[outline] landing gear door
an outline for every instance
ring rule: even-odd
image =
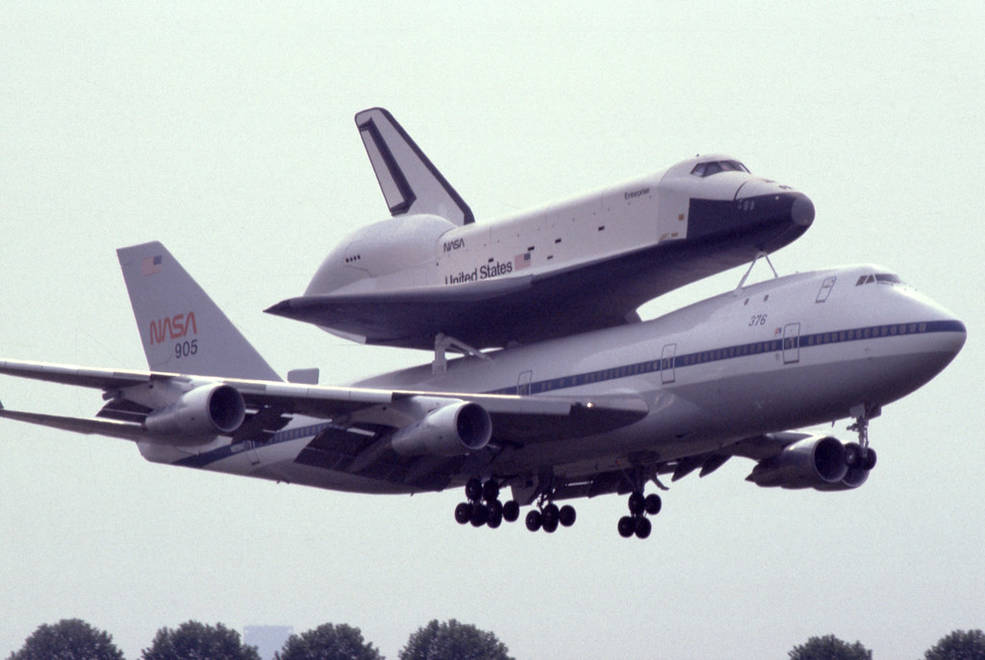
[[[676,351],[676,343],[665,345],[662,351],[660,369],[662,384],[669,384],[675,382],[675,366],[674,366]]]
[[[795,323],[789,323],[784,326],[783,335],[783,358],[784,364],[793,364],[799,362],[799,348],[800,322]]]

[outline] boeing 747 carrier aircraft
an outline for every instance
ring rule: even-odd
[[[0,373],[102,390],[105,403],[93,419],[2,409],[1,417],[78,432],[131,439],[147,460],[326,488],[369,493],[417,493],[465,486],[465,497],[453,512],[458,523],[494,527],[518,518],[521,506],[531,506],[525,518],[527,529],[553,532],[576,521],[571,499],[614,493],[628,494],[628,509],[616,525],[621,536],[645,538],[662,503],[658,494],[644,489],[667,474],[674,481],[698,469],[703,477],[736,456],[755,462],[747,479],[760,486],[841,490],[860,487],[877,461],[867,435],[869,421],[886,406],[934,378],[960,351],[967,335],[962,322],[882,267],[863,265],[796,274],[738,288],[655,319],[535,342],[389,373],[347,386],[318,386],[309,372],[283,382],[164,247],[156,242],[120,249],[118,254],[150,370],[135,371],[0,360]],[[795,429],[852,417],[857,440],[845,443],[830,435],[812,435]]]
[[[464,351],[543,340],[640,321],[635,310],[643,303],[670,290],[752,260],[757,253],[771,253],[800,237],[814,221],[814,208],[809,198],[787,185],[751,174],[739,160],[726,155],[708,155],[689,159],[652,174],[548,206],[489,223],[475,222],[471,209],[390,114],[379,107],[357,113],[356,122],[392,217],[358,229],[328,254],[302,296],[286,299],[266,311],[315,324],[337,335],[360,342],[430,350],[443,345]]]

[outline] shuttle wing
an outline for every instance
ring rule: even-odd
[[[411,289],[376,291],[358,294],[330,294],[303,296],[287,299],[264,310],[269,313],[314,324],[366,343],[432,350],[437,333],[447,334],[478,348],[501,347],[513,342],[526,343],[617,326],[638,320],[635,310],[647,300],[727,268],[747,262],[754,251],[753,237],[738,239],[695,242],[679,241],[642,248],[547,272],[483,280],[448,286],[424,286]]]

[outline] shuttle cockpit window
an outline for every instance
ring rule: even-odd
[[[733,160],[723,160],[719,161],[710,161],[696,164],[690,174],[700,177],[707,177],[725,171],[736,171],[748,173],[750,172],[741,162]]]

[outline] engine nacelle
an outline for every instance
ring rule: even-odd
[[[483,449],[488,443],[492,434],[492,424],[488,412],[480,405],[468,401],[449,404],[431,411],[418,421],[398,430],[391,439],[391,446],[395,452],[404,456],[432,455],[437,456],[458,456]]]
[[[152,433],[179,437],[169,438],[169,442],[181,437],[200,439],[204,437],[233,433],[240,427],[245,418],[245,406],[243,398],[239,391],[228,385],[218,383],[198,387],[184,394],[174,403],[164,408],[152,412],[144,420],[144,427]]]
[[[823,491],[833,491],[848,490],[856,488],[862,485],[868,479],[869,471],[861,467],[852,467],[847,470],[846,475],[841,481],[835,483],[815,486],[815,489]]]
[[[859,480],[853,469],[851,476],[845,461],[845,449],[840,441],[830,436],[812,436],[796,442],[788,446],[778,455],[757,464],[746,480],[764,487],[802,488],[815,488],[825,490],[837,490],[855,487],[865,481],[865,474]],[[845,483],[849,477],[858,482],[851,485]]]

